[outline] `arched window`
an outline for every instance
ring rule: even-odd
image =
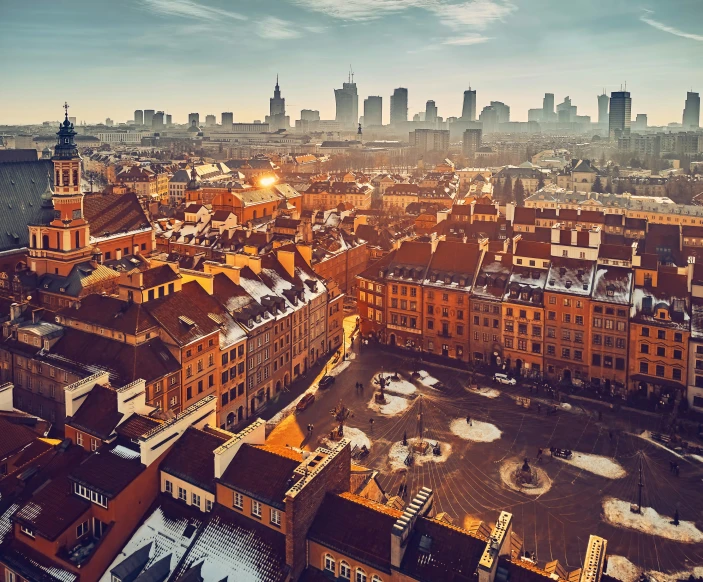
[[[77,231],[75,233],[75,247],[76,249],[80,248],[80,233],[81,232]]]
[[[55,186],[58,186],[60,183],[60,174],[59,170],[56,170]]]
[[[336,573],[336,564],[335,560],[331,554],[325,554],[324,559],[324,564],[323,566],[325,571],[330,571],[334,576]]]
[[[33,234],[32,236],[32,240],[31,247],[33,248],[37,248],[37,238],[36,234]]]
[[[348,563],[347,563],[343,561],[341,563],[340,561],[339,577],[344,580],[350,580],[351,578],[351,569]]]
[[[373,575],[372,580],[371,582],[383,582],[381,578],[377,575]]]
[[[234,424],[235,420],[235,416],[233,412],[230,412],[227,416],[227,424],[229,425]]]
[[[367,582],[367,576],[363,569],[357,567],[356,571],[355,582]]]

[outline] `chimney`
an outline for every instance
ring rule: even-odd
[[[278,262],[282,265],[290,277],[294,277],[295,273],[295,253],[292,251],[287,251],[278,249],[276,252]]]
[[[26,308],[25,304],[12,303],[10,307],[10,321],[13,322],[19,319]]]
[[[478,575],[478,582],[494,582],[500,556],[506,556],[510,557],[512,532],[512,514],[502,511],[493,530],[482,555],[477,569]]]
[[[312,245],[295,245],[298,251],[309,266],[311,266],[312,258]]]
[[[433,491],[427,487],[423,487],[413,499],[411,503],[406,507],[402,515],[393,526],[391,532],[391,563],[393,567],[399,568],[403,558],[407,545],[407,541],[411,534],[418,517],[427,515],[432,508],[433,502]]]
[[[584,562],[581,572],[579,582],[600,582],[606,561],[607,540],[597,536],[591,535],[589,539],[586,556]]]

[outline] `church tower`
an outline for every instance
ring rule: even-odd
[[[57,141],[52,159],[53,165],[54,189],[50,191],[50,183],[42,199],[42,205],[53,205],[53,214],[49,212],[41,225],[30,225],[30,264],[32,269],[40,275],[50,273],[64,276],[68,274],[74,265],[89,258],[91,253],[89,242],[90,235],[89,228],[83,214],[83,194],[81,190],[81,160],[75,141],[76,130],[68,118],[68,104],[64,104],[65,118],[57,133]]]

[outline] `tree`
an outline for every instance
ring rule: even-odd
[[[620,179],[619,179],[616,186],[616,193],[618,194],[622,194],[626,191],[625,190],[624,180]]]
[[[612,180],[609,178],[606,185],[605,192],[609,194],[612,194],[613,191]]]
[[[540,172],[538,184],[537,188],[538,190],[544,188],[545,184],[544,180],[544,176],[542,172]]]
[[[593,184],[592,185],[591,191],[597,193],[602,193],[603,191],[603,186],[601,181],[600,176],[596,176],[596,178]]]
[[[513,195],[516,206],[520,207],[524,206],[525,194],[524,188],[521,180],[517,177],[513,190]]]
[[[507,176],[503,184],[502,189],[501,196],[503,202],[507,202],[512,200],[513,194],[512,181],[510,176]]]

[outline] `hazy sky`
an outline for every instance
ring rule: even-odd
[[[384,123],[388,122],[389,96],[398,85],[409,88],[411,114],[424,109],[425,100],[435,99],[441,116],[461,115],[462,92],[470,85],[477,90],[478,111],[492,99],[511,105],[511,119],[526,120],[529,107],[541,107],[543,92],[554,92],[557,104],[568,94],[580,114],[596,116],[596,96],[604,88],[616,91],[625,80],[633,98],[632,114],[648,113],[650,125],[680,121],[686,90],[703,91],[703,0],[308,0],[0,0],[2,31],[0,38],[0,124],[59,119],[65,99],[71,104],[70,114],[88,122],[132,119],[134,109],[157,109],[171,113],[175,122],[184,122],[190,110],[204,114],[233,110],[236,121],[263,120],[278,72],[290,119],[297,119],[301,108],[319,109],[323,118],[334,118],[334,87],[339,87],[353,66],[361,104],[367,95],[383,95]]]

